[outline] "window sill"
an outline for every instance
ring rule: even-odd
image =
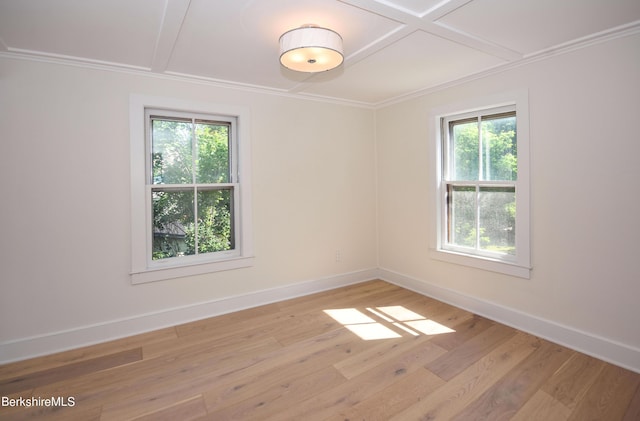
[[[137,272],[131,273],[131,280],[132,284],[139,284],[170,279],[190,276],[236,269],[244,268],[253,266],[254,262],[254,257],[239,257],[235,258],[211,262],[197,264],[193,264],[186,266],[177,266],[165,268],[159,268],[149,269]]]
[[[430,257],[436,260],[462,265],[522,278],[530,279],[531,267],[523,266],[517,264],[479,256],[472,256],[452,251],[436,249],[430,249]]]

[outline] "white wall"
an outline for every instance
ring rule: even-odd
[[[565,342],[593,336],[621,346],[623,363],[640,371],[640,338],[638,304],[640,293],[640,187],[640,142],[636,128],[640,110],[640,39],[638,35],[599,44],[533,63],[374,111],[360,108],[132,74],[0,58],[0,176],[3,182],[0,216],[2,227],[0,261],[0,362],[170,324],[191,317],[202,317],[252,303],[245,294],[264,301],[282,294],[305,293],[321,285],[361,280],[372,274],[456,299],[512,310],[512,322],[545,321],[575,335]],[[250,107],[253,154],[253,206],[256,264],[252,268],[132,286],[130,282],[128,100],[131,92]],[[530,103],[532,174],[532,277],[526,280],[431,260],[428,251],[434,208],[427,189],[434,176],[427,121],[430,109],[467,99],[527,87]],[[335,250],[341,249],[342,262],[335,262]]]
[[[640,294],[640,140],[638,125],[640,114],[640,37],[636,35],[599,44],[529,64],[381,109],[376,111],[379,190],[379,265],[384,269],[430,287],[526,314],[534,318],[618,343],[635,352],[635,367],[640,370],[640,314],[638,302]],[[435,209],[428,188],[435,175],[433,169],[435,158],[428,144],[434,140],[427,128],[427,116],[432,108],[521,88],[529,90],[532,194],[532,279],[521,279],[433,260],[427,256]]]
[[[126,334],[118,321],[213,301],[202,311],[214,313],[226,310],[214,301],[297,283],[376,268],[375,219],[375,171],[373,110],[136,75],[29,61],[0,59],[0,177],[3,181],[1,215],[0,345],[1,361],[29,356],[14,353],[39,353],[94,340]],[[132,286],[129,279],[130,261],[129,134],[128,111],[130,93],[160,96],[244,106],[250,108],[253,170],[253,205],[255,264],[252,268]],[[176,322],[175,314],[128,327],[145,329],[155,324]],[[51,335],[62,337],[51,341],[51,349],[39,350]],[[179,317],[197,317],[203,314],[186,312]],[[341,261],[336,263],[336,249],[341,250]],[[93,337],[87,326],[101,331]],[[31,336],[39,340],[31,350]]]

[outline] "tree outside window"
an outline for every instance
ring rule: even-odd
[[[515,111],[445,118],[446,132],[444,149],[445,155],[443,182],[445,186],[446,247],[470,253],[505,256],[516,255],[516,184],[518,172],[517,161],[517,136]]]
[[[157,260],[231,250],[235,247],[233,218],[234,188],[232,177],[230,139],[231,123],[174,117],[162,115],[150,115],[151,135],[151,183],[153,236],[152,259]]]

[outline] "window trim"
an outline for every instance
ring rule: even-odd
[[[430,132],[434,135],[431,147],[436,165],[430,196],[435,199],[433,226],[430,242],[429,254],[431,258],[452,263],[529,279],[531,270],[530,243],[530,174],[529,151],[529,114],[527,89],[473,99],[459,103],[446,105],[433,109],[429,114]],[[459,117],[469,113],[482,112],[514,105],[517,117],[518,143],[518,178],[515,184],[518,207],[516,218],[518,233],[516,237],[516,255],[500,258],[495,256],[466,253],[454,247],[445,247],[446,239],[446,227],[443,226],[445,219],[444,193],[443,170],[445,155],[444,150],[442,120],[452,116]]]
[[[136,284],[253,266],[253,248],[251,204],[251,174],[249,124],[249,111],[246,107],[225,105],[145,95],[130,94],[130,145],[131,231],[131,283]],[[195,259],[168,259],[160,262],[151,260],[148,252],[151,246],[149,233],[151,229],[150,219],[151,209],[147,179],[148,161],[147,157],[148,141],[146,134],[148,109],[173,113],[184,113],[197,116],[201,114],[222,116],[235,119],[237,160],[237,188],[239,200],[236,204],[235,220],[237,233],[237,249],[232,253],[215,253],[211,256],[202,255]]]

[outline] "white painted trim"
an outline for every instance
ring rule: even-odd
[[[428,130],[431,134],[430,148],[435,158],[432,181],[429,186],[429,196],[433,199],[434,215],[430,237],[430,258],[529,279],[531,270],[530,231],[531,222],[530,203],[530,165],[528,89],[523,88],[515,90],[486,96],[470,98],[460,102],[441,105],[428,111]],[[445,247],[446,230],[444,224],[444,216],[446,212],[443,179],[444,151],[441,122],[443,118],[460,118],[469,113],[475,114],[489,112],[505,106],[515,107],[517,118],[518,178],[515,183],[517,208],[516,225],[518,233],[516,237],[516,255],[513,261],[463,252]]]
[[[527,55],[521,59],[494,66],[480,72],[445,82],[435,85],[422,88],[384,100],[369,104],[375,109],[379,109],[425,96],[473,81],[501,73],[536,62],[559,56],[604,42],[635,35],[640,33],[640,20],[627,24],[574,40],[533,53]]]
[[[429,253],[430,258],[454,264],[467,266],[526,279],[530,279],[530,274],[531,268],[526,266],[520,266],[516,264],[504,261],[497,260],[481,256],[475,256],[471,257],[468,255],[448,250],[441,250],[430,248]]]
[[[151,68],[155,72],[161,72],[165,71],[167,67],[189,8],[190,0],[175,0],[166,2],[164,7],[161,27],[156,40]]]
[[[340,274],[239,295],[137,315],[40,335],[0,343],[0,364],[17,361],[103,342],[215,316],[337,288],[378,278],[377,269],[371,268],[358,271]]]
[[[130,140],[130,184],[131,206],[131,243],[132,247],[131,280],[133,284],[157,281],[211,272],[249,267],[253,262],[252,194],[250,116],[250,111],[248,107],[135,94],[130,94],[129,108]],[[147,192],[146,143],[145,127],[148,122],[146,109],[163,109],[180,112],[224,116],[232,117],[236,122],[233,145],[237,158],[237,170],[234,179],[238,177],[239,185],[235,190],[240,196],[235,214],[237,234],[236,241],[239,247],[232,256],[220,253],[215,256],[203,256],[202,261],[192,258],[175,260],[164,265],[150,261],[151,226],[148,219],[151,214],[149,199]]]
[[[552,321],[541,318],[518,310],[480,299],[429,283],[388,269],[379,268],[379,278],[385,281],[466,310],[495,321],[551,341],[583,353],[633,371],[640,374],[640,349],[603,337]]]
[[[269,289],[128,317],[51,333],[18,339],[0,343],[0,364],[8,363],[103,342],[232,312],[376,279],[380,279],[418,293],[472,312],[500,323],[507,325],[636,372],[640,373],[640,349],[609,339],[583,331],[445,288],[384,268],[371,268],[358,271],[330,276]]]
[[[162,73],[153,72],[150,68],[95,60],[79,57],[62,55],[8,47],[5,43],[0,45],[0,58],[5,58],[50,63],[67,66],[131,74],[138,76],[142,75],[160,79],[184,82],[286,97],[296,99],[308,100],[369,109],[379,109],[427,95],[479,79],[500,73],[535,62],[564,54],[600,43],[634,35],[640,32],[640,20],[639,20],[568,42],[526,55],[524,58],[497,65],[480,72],[436,85],[425,87],[376,102],[370,102],[318,95],[292,92],[283,89],[200,76],[166,71]],[[351,64],[353,60],[359,60],[360,55],[364,56],[365,50],[354,52],[347,58]]]
[[[248,92],[304,100],[369,109],[373,109],[374,105],[368,102],[325,96],[317,94],[290,92],[284,89],[246,83],[228,81],[221,79],[167,71],[160,73],[156,73],[147,68],[122,64],[42,53],[36,51],[22,50],[7,48],[6,52],[0,49],[0,58],[29,61],[102,71],[114,72],[136,76],[145,76],[157,79],[182,82],[187,83]]]

